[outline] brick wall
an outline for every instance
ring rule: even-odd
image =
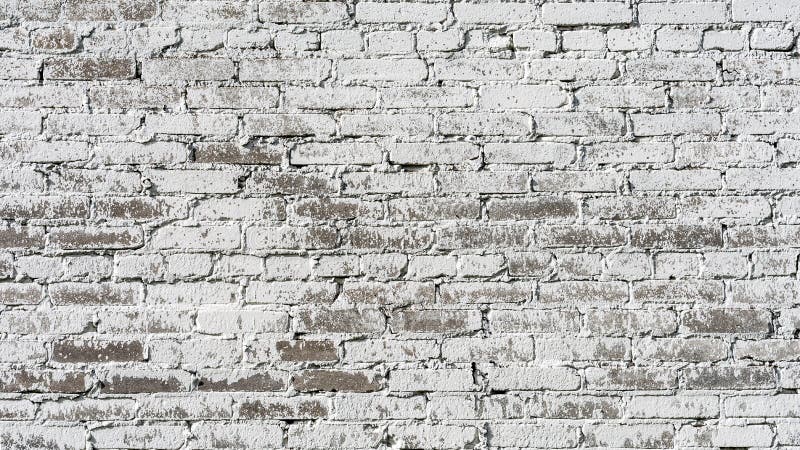
[[[800,446],[800,295],[797,267],[800,241],[800,64],[794,47],[800,4],[792,0],[528,2],[220,0],[3,0],[0,14],[0,449],[529,448],[758,448]]]

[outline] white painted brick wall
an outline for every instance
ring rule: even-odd
[[[800,282],[797,278],[800,241],[800,67],[795,50],[800,4],[792,0],[447,1],[157,0],[5,0],[0,9],[0,449],[147,449],[392,448],[418,449],[511,448],[800,448]]]

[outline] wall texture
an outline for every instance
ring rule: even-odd
[[[123,0],[3,0],[0,5],[0,248],[0,449],[437,448],[767,448],[800,446],[800,286],[797,269],[800,240],[800,130],[800,61],[794,48],[800,3],[789,0],[562,2],[359,2]]]

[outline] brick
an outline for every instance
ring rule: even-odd
[[[125,109],[129,108],[144,109],[176,108],[180,103],[181,91],[171,86],[140,86],[127,86],[123,88],[119,86],[94,86],[89,89],[89,103],[99,108],[118,109]]]
[[[626,24],[631,22],[632,18],[632,11],[623,4],[619,3],[615,3],[595,2],[596,3],[584,4],[546,3],[542,7],[542,19],[544,23],[558,25],[605,25]]]
[[[615,390],[623,391],[640,390],[658,390],[673,389],[677,387],[677,374],[673,369],[651,368],[634,367],[630,368],[588,368],[585,372],[586,386],[590,389]]]
[[[183,445],[185,428],[181,426],[163,425],[148,425],[144,426],[120,425],[92,430],[91,434],[95,447],[99,449],[110,449],[122,447],[131,447],[137,449],[151,448],[156,449],[176,449]]]
[[[239,80],[244,81],[311,81],[318,82],[328,77],[331,67],[331,61],[323,59],[266,59],[262,60],[246,60],[240,65],[239,72]]]
[[[422,60],[416,59],[405,59],[398,62],[392,60],[370,59],[355,59],[348,60],[346,64],[338,67],[338,78],[343,81],[388,81],[411,82],[424,80],[428,75],[428,68]]]
[[[713,366],[715,367],[701,367],[685,369],[682,375],[682,385],[691,390],[736,390],[759,389],[771,389],[776,385],[775,374],[773,368],[758,367]]]
[[[553,390],[558,391],[577,390],[580,384],[580,378],[574,369],[561,367],[507,367],[503,368],[493,368],[489,370],[488,377],[489,384],[493,389],[502,390]]]
[[[85,89],[75,86],[21,86],[13,85],[0,88],[0,105],[7,107],[23,108],[40,107],[81,107],[85,101]]]
[[[113,249],[136,248],[141,246],[143,242],[142,230],[137,227],[76,227],[67,226],[63,227],[51,228],[48,234],[48,243],[57,248],[68,250],[73,249]]]
[[[46,121],[46,128],[51,132],[63,134],[70,134],[96,136],[102,136],[125,135],[129,134],[140,126],[140,120],[139,116],[130,114],[94,114],[94,115],[78,113],[75,114],[67,113],[65,114],[51,114]]]
[[[374,419],[401,418],[409,419],[418,418],[424,418],[425,414],[425,402],[423,398],[419,396],[404,398],[387,397],[377,402],[370,402],[370,396],[359,395],[349,395],[338,398],[335,403],[335,417],[341,419],[357,420],[365,416]]]
[[[610,226],[595,226],[590,228],[580,229],[574,226],[553,226],[543,228],[537,237],[538,242],[544,247],[599,246],[599,247],[623,245],[627,241],[626,230],[618,227]]]
[[[565,282],[545,283],[539,284],[539,301],[543,303],[577,303],[591,301],[600,303],[621,304],[626,302],[628,298],[628,289],[626,283],[616,282],[595,282],[573,281],[563,281]]]
[[[787,225],[773,227],[755,226],[744,226],[731,230],[728,234],[731,247],[736,248],[757,246],[762,247],[793,247],[797,245],[798,234],[798,230],[795,226]]]
[[[358,22],[367,23],[431,23],[444,21],[447,15],[447,9],[445,5],[412,3],[404,3],[390,4],[365,2],[357,4],[355,17]]]
[[[439,348],[437,344],[430,340],[397,340],[375,339],[364,339],[366,340],[351,341],[345,342],[345,354],[344,359],[348,361],[365,362],[376,362],[380,361],[399,362],[406,361],[410,362],[435,358],[439,356]]]
[[[217,250],[234,249],[240,247],[240,231],[238,227],[228,226],[212,226],[194,227],[168,226],[160,229],[152,236],[151,245],[156,249],[182,248],[204,250]]]
[[[499,247],[504,248],[519,248],[526,247],[530,240],[529,231],[526,227],[512,226],[497,227],[463,226],[456,226],[445,228],[438,232],[436,243],[440,248],[450,249],[486,247],[495,248]]]
[[[237,24],[249,18],[249,8],[237,2],[229,1],[217,2],[219,1],[209,1],[191,2],[179,0],[173,0],[164,5],[162,13],[162,19],[177,23],[182,25],[201,24]]]
[[[246,133],[256,136],[295,136],[318,135],[329,135],[334,133],[335,129],[335,124],[333,120],[330,116],[323,114],[301,114],[297,115],[281,114],[247,114],[244,120],[244,129]]]
[[[641,335],[649,333],[655,336],[663,336],[671,334],[677,330],[677,315],[672,311],[664,309],[652,310],[622,310],[611,309],[607,310],[591,310],[586,313],[586,326],[592,335],[609,336],[616,336]]]
[[[483,282],[481,283],[451,283],[439,285],[438,297],[439,301],[447,304],[458,303],[519,303],[529,301],[533,286],[526,283],[513,283]]]
[[[417,50],[421,52],[444,51],[455,51],[463,48],[464,44],[463,34],[460,30],[454,29],[446,31],[429,31],[421,30],[417,33],[416,38]]]
[[[196,438],[198,447],[209,448],[226,448],[239,446],[250,447],[264,446],[275,447],[282,445],[283,431],[278,425],[266,425],[262,423],[249,423],[231,424],[209,423],[193,423],[191,430],[192,435]]]
[[[724,401],[724,409],[727,416],[732,417],[797,417],[799,404],[798,406],[796,399],[791,395],[779,394],[778,395],[760,396],[753,396],[726,398]]]
[[[315,425],[301,424],[292,425],[288,431],[288,446],[293,447],[320,448],[340,446],[354,448],[370,448],[378,445],[382,438],[383,431],[374,425],[364,424],[330,424],[323,423]]]
[[[772,21],[790,21],[800,17],[800,10],[797,5],[789,4],[782,4],[778,2],[767,2],[766,4],[753,0],[737,0],[732,3],[732,18],[734,22],[751,21],[761,21],[765,22]]]
[[[686,395],[673,398],[669,398],[664,396],[639,396],[631,397],[628,406],[630,408],[632,417],[643,418],[714,418],[718,417],[720,410],[719,398],[715,396],[695,395]]]
[[[726,5],[722,2],[708,2],[705,3],[658,4],[654,3],[638,5],[639,19],[642,24],[692,24],[715,23],[724,23],[726,19]]]
[[[605,80],[614,78],[618,73],[618,66],[616,62],[612,60],[596,59],[584,59],[580,60],[562,59],[536,59],[529,62],[529,70],[528,77],[533,80],[558,80],[563,81],[586,80]]]
[[[553,52],[557,51],[557,38],[555,33],[548,31],[519,30],[513,33],[513,42],[515,47],[518,48],[532,51]]]
[[[235,116],[224,114],[182,114],[162,115],[148,114],[145,119],[145,125],[151,132],[162,134],[193,135],[231,135],[236,132],[238,125],[238,121]]]
[[[200,375],[197,389],[201,391],[218,393],[219,392],[261,392],[284,391],[288,385],[286,372],[267,371],[241,370],[229,371],[231,370],[215,370],[204,370]],[[246,415],[241,414],[246,418],[251,418]],[[256,418],[261,414],[254,414]],[[242,405],[242,410],[247,406]],[[244,413],[240,409],[239,413]]]
[[[792,48],[794,44],[794,34],[781,29],[773,28],[755,28],[750,37],[750,48],[757,50],[788,50]]]
[[[71,341],[61,341],[54,343],[51,361],[59,363],[94,363],[117,362],[127,362],[144,361],[144,345],[139,341],[118,342],[112,341],[95,341],[73,340]]]
[[[146,303],[152,304],[193,303],[229,303],[233,302],[237,295],[238,289],[237,285],[225,283],[216,283],[199,282],[195,283],[157,284],[147,286]]]
[[[576,218],[578,213],[578,206],[571,200],[559,197],[551,197],[520,198],[516,198],[493,200],[487,204],[487,210],[489,218],[495,220],[513,220],[552,219],[567,219]]]
[[[489,316],[489,322],[492,330],[503,333],[554,333],[559,330],[570,331],[576,331],[579,327],[578,316],[576,312],[571,311],[549,310],[493,310]]]
[[[407,447],[422,448],[463,448],[464,445],[468,445],[478,440],[479,434],[479,430],[475,427],[470,426],[448,425],[423,425],[397,426],[393,425],[388,428],[389,437]]]
[[[90,388],[91,384],[89,379],[80,371],[29,370],[28,370],[10,370],[4,372],[0,380],[2,380],[2,387],[1,391],[5,393],[11,393],[17,391],[22,391],[42,393],[81,393]]]
[[[491,24],[492,23],[513,23],[533,21],[537,13],[535,6],[527,4],[516,4],[506,3],[490,2],[477,4],[465,3],[461,3],[454,5],[453,10],[455,16],[460,22],[469,23]]]
[[[49,448],[61,450],[77,450],[85,446],[85,437],[86,433],[83,427],[79,426],[52,426],[30,425],[3,425],[0,429],[0,438],[9,448],[18,449],[40,449]]]
[[[281,332],[287,330],[288,320],[288,316],[283,313],[267,311],[251,310],[244,312],[227,310],[206,310],[198,312],[196,323],[197,329],[201,332],[209,334],[225,334],[226,332],[235,331],[242,333],[258,333]]]
[[[42,66],[41,60],[31,59],[0,58],[0,69],[2,69],[0,76],[0,79],[9,80],[37,80],[39,77],[39,71]]]
[[[7,196],[0,200],[0,214],[3,218],[15,220],[36,219],[75,218],[87,218],[89,213],[88,209],[89,205],[86,198],[79,197],[71,198],[67,197],[51,196],[21,197],[23,196]]]
[[[370,108],[374,107],[377,98],[375,89],[366,87],[313,88],[309,87],[303,88],[288,88],[284,94],[285,101],[286,105],[293,108],[308,109],[347,109]]]
[[[339,236],[335,229],[327,227],[250,227],[244,232],[245,246],[250,249],[272,250],[277,249],[296,249],[300,247],[309,248],[333,248],[339,243]]]
[[[261,2],[259,5],[259,19],[264,22],[277,23],[324,23],[341,21],[349,18],[346,5],[344,3],[332,2],[313,2],[295,3]]]
[[[480,329],[480,316],[476,310],[451,311],[445,310],[412,310],[408,311],[401,311],[392,315],[390,322],[390,326],[396,333],[421,334],[446,333],[460,334],[458,333],[468,333]]]
[[[640,107],[659,107],[664,106],[666,98],[665,92],[662,88],[630,86],[620,87],[614,86],[587,86],[576,92],[576,98],[581,109],[586,109],[590,110],[609,107],[631,108]]]
[[[671,93],[672,102],[675,107],[683,109],[698,108],[702,107],[719,109],[754,108],[758,108],[759,104],[757,88],[753,87],[713,87],[709,88],[700,86],[689,87],[672,90]]]
[[[626,62],[626,71],[635,79],[640,80],[651,80],[674,81],[686,80],[699,81],[711,81],[716,77],[717,67],[713,60],[701,58],[692,59],[682,58],[664,58],[660,59],[636,59]]]
[[[330,409],[329,401],[326,399],[308,396],[301,396],[292,398],[272,397],[252,397],[246,398],[238,405],[237,416],[244,419],[308,419],[324,417],[328,416]]]
[[[666,114],[632,114],[633,130],[634,134],[638,136],[656,136],[674,134],[718,133],[722,130],[720,117],[716,114],[698,113],[670,113]]]
[[[604,424],[589,428],[587,443],[592,446],[605,446],[612,447],[629,446],[647,448],[668,448],[673,446],[674,432],[673,426],[668,424],[652,424],[618,425]]]
[[[673,339],[667,338],[665,339],[643,340],[634,343],[634,359],[648,361],[681,361],[698,363],[703,362],[715,362],[728,358],[728,346],[722,339]]]
[[[502,109],[557,108],[563,105],[566,101],[566,95],[558,88],[554,86],[544,85],[527,85],[523,86],[488,87],[480,90],[481,106],[488,109]]]
[[[188,391],[193,379],[187,372],[171,370],[159,370],[157,373],[138,369],[118,369],[104,374],[100,378],[104,383],[103,392],[124,394],[139,393],[164,392],[181,392]]]
[[[185,146],[179,143],[169,142],[155,142],[147,144],[127,143],[111,143],[99,144],[94,147],[94,157],[97,162],[110,165],[117,164],[140,164],[173,163],[186,161],[188,152]]]
[[[676,190],[699,191],[711,191],[721,189],[722,185],[721,174],[715,170],[698,169],[694,170],[683,170],[641,171],[635,170],[630,172],[630,182],[633,190],[654,191],[671,191]]]
[[[723,66],[723,78],[727,80],[736,80],[749,81],[755,84],[762,84],[774,82],[796,80],[800,75],[799,71],[800,67],[795,61],[787,60],[753,59],[754,60],[736,61],[724,61]]]
[[[703,45],[704,49],[731,51],[743,50],[747,43],[747,34],[737,31],[706,31],[703,36]]]
[[[627,339],[619,338],[606,338],[602,339],[588,338],[574,338],[566,339],[544,338],[536,341],[536,359],[544,362],[563,361],[608,361],[629,359],[630,347]]]
[[[120,80],[131,79],[136,76],[136,67],[135,60],[124,58],[110,58],[88,57],[86,58],[56,58],[45,60],[44,65],[44,78],[54,80]]]
[[[606,46],[606,38],[604,33],[593,30],[574,30],[572,31],[564,31],[562,34],[562,49],[565,51],[598,51],[605,50]]]
[[[385,327],[385,317],[378,309],[364,308],[359,309],[331,308],[316,308],[312,310],[306,309],[297,312],[295,328],[300,331],[330,333],[378,333],[383,331]]]
[[[496,59],[452,59],[437,61],[434,64],[434,71],[437,78],[444,80],[511,80],[520,79],[524,73],[524,68],[519,62]]]
[[[528,409],[531,414],[546,418],[572,419],[587,418],[618,418],[621,414],[622,406],[619,397],[603,396],[553,395],[545,394],[532,397]]]
[[[7,135],[11,135],[16,134],[26,136],[38,134],[42,131],[42,117],[39,113],[33,112],[19,112],[15,115],[8,112],[1,112],[0,117],[3,123],[0,123],[0,134]]]
[[[382,115],[374,114],[370,115],[361,114],[357,115],[342,115],[339,119],[340,133],[345,136],[391,136],[400,135],[412,137],[424,137],[430,135],[433,130],[433,121],[431,116],[424,114],[400,114]]]
[[[432,370],[402,369],[393,370],[388,382],[389,390],[398,392],[409,391],[447,391],[445,392],[474,391],[476,388],[470,370],[466,369],[436,369]]]
[[[154,16],[157,12],[155,2],[150,0],[145,0],[131,3],[117,0],[95,1],[87,3],[71,0],[65,4],[65,13],[68,20],[85,21],[112,21],[116,20],[129,21],[144,21]]]
[[[701,46],[702,36],[699,32],[692,30],[661,29],[656,32],[656,48],[661,51],[688,52],[694,52],[699,50]]]
[[[387,108],[405,108],[428,107],[434,108],[463,107],[473,105],[475,96],[473,90],[456,87],[394,87],[380,90],[381,101],[383,106]]]
[[[48,288],[49,299],[56,305],[75,306],[80,305],[132,305],[140,303],[143,297],[140,284],[134,283],[78,283],[69,282],[52,284]]]
[[[740,359],[772,362],[777,361],[793,361],[797,359],[796,354],[798,347],[798,342],[795,340],[765,340],[761,341],[743,341],[734,346],[734,354],[736,358]]]
[[[438,130],[441,135],[484,135],[493,136],[504,135],[519,136],[529,134],[532,126],[530,118],[525,114],[517,112],[509,112],[505,113],[449,113],[438,117]]]

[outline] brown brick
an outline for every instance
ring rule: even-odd
[[[187,372],[175,370],[161,370],[155,371],[147,369],[135,368],[137,369],[121,369],[99,375],[102,385],[102,392],[110,394],[126,394],[172,392],[186,392],[190,390],[192,382],[192,376]]]
[[[398,311],[392,315],[392,319],[391,324],[394,331],[400,333],[469,333],[481,328],[481,317],[479,311],[474,310],[462,311],[420,310],[410,310],[406,311]]]
[[[199,380],[197,389],[201,391],[220,392],[255,392],[282,391],[286,389],[287,385],[287,375],[269,371],[237,370],[239,371],[204,371],[199,374]]]
[[[52,358],[53,362],[72,363],[115,362],[131,362],[144,360],[144,347],[142,343],[138,341],[94,341],[73,340],[69,341],[60,341],[53,344],[53,354]]]
[[[80,58],[57,58],[46,60],[44,68],[44,78],[54,80],[120,80],[131,79],[136,76],[136,65],[134,59],[120,58],[84,57]]]
[[[134,283],[56,283],[49,286],[48,291],[52,302],[57,305],[133,305],[142,301],[141,285]]]
[[[244,419],[313,419],[324,418],[328,416],[330,409],[328,398],[301,397],[299,396],[290,398],[280,397],[257,397],[245,399],[240,402],[238,406],[238,417]]]
[[[313,392],[317,391],[340,392],[374,392],[382,389],[383,380],[381,376],[372,372],[362,371],[355,372],[338,370],[307,370],[295,374],[292,379],[292,384],[294,388],[300,392]]]
[[[112,21],[116,20],[133,21],[143,21],[154,17],[157,13],[156,0],[66,0],[65,12],[67,20],[84,21]]]
[[[74,249],[112,249],[135,248],[142,245],[143,238],[141,229],[134,227],[79,227],[64,227],[52,228],[48,237],[50,244],[65,250]]]
[[[87,391],[91,384],[90,380],[87,373],[76,371],[32,370],[24,369],[26,370],[7,370],[0,374],[0,392],[7,393],[21,392],[54,393],[79,393]]]

